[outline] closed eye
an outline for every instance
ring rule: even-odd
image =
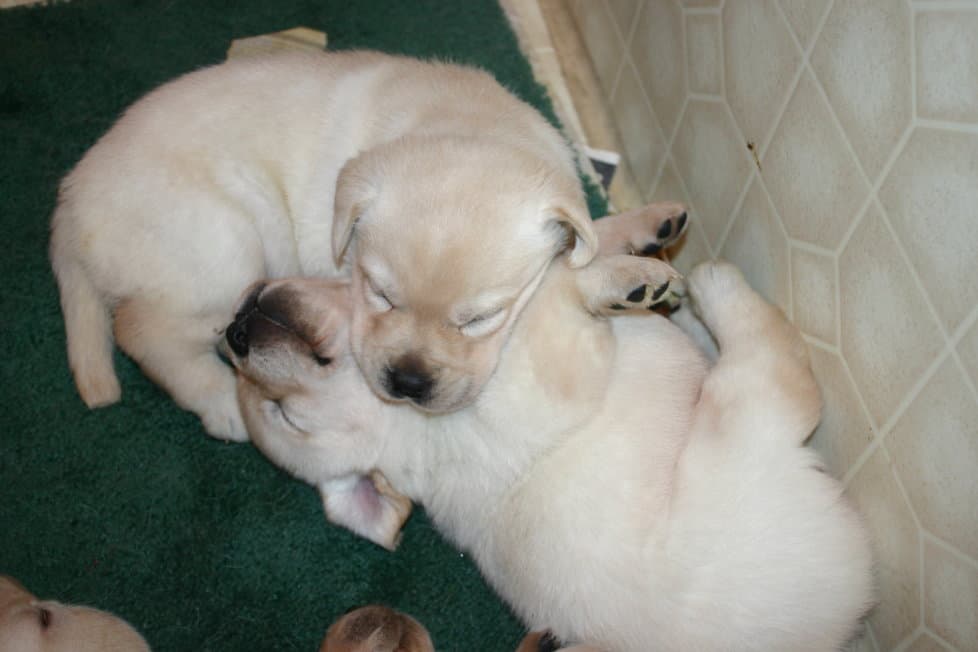
[[[507,312],[503,307],[496,310],[476,316],[469,320],[460,327],[461,334],[471,337],[478,337],[490,334],[496,330],[502,324],[505,319]]]
[[[375,286],[373,282],[368,278],[366,278],[366,297],[371,306],[376,310],[380,312],[385,312],[390,310],[394,307],[392,302],[385,293],[384,291]]]

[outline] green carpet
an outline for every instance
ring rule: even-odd
[[[89,412],[77,397],[66,363],[62,320],[46,253],[48,225],[59,179],[132,101],[166,79],[223,59],[231,39],[303,25],[328,32],[330,49],[367,48],[478,64],[492,71],[509,88],[553,116],[494,0],[393,1],[143,0],[90,2],[78,0],[69,4],[0,11],[0,227],[3,238],[0,351],[0,573],[13,574],[39,595],[99,606],[124,616],[145,634],[155,651],[317,650],[327,624],[351,607],[379,601],[411,613],[428,626],[439,650],[511,651],[522,635],[522,627],[488,589],[472,563],[441,540],[419,509],[408,523],[401,548],[393,555],[325,523],[316,491],[274,469],[251,446],[220,443],[205,436],[195,417],[178,409],[123,356],[116,357],[124,394],[121,404]],[[594,213],[600,214],[601,202],[591,193]]]

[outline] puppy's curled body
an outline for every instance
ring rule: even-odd
[[[646,263],[628,256],[621,266],[600,258],[578,271],[554,264],[520,318],[492,378],[471,406],[448,415],[430,416],[377,401],[368,391],[359,399],[381,413],[401,409],[395,421],[379,420],[377,456],[357,461],[361,468],[380,470],[396,488],[422,504],[441,532],[474,557],[485,577],[532,629],[550,628],[562,641],[585,643],[616,652],[752,650],[834,651],[842,647],[872,604],[871,554],[864,526],[842,495],[841,485],[823,471],[816,454],[802,446],[819,418],[820,403],[801,337],[781,314],[755,294],[732,266],[708,264],[694,271],[688,286],[704,322],[719,343],[720,357],[712,368],[687,335],[658,316],[597,319],[582,307],[581,287],[595,287],[587,278]],[[307,409],[324,423],[328,400],[296,406],[295,421]],[[255,423],[273,438],[281,425]]]
[[[519,153],[574,190],[570,201],[586,214],[571,155],[561,136],[538,112],[503,89],[489,74],[472,68],[365,52],[324,53],[293,53],[237,60],[190,73],[157,89],[135,103],[89,151],[63,181],[52,223],[50,254],[60,291],[67,332],[69,361],[82,399],[91,407],[113,403],[121,393],[111,362],[112,338],[183,407],[200,415],[209,434],[230,439],[246,439],[231,372],[215,356],[214,345],[241,290],[258,279],[296,275],[332,277],[348,275],[331,250],[334,202],[344,164],[383,144],[409,157],[436,142],[447,155],[425,158],[430,182],[399,189],[396,170],[375,170],[387,177],[367,179],[380,192],[408,192],[437,206],[445,176],[472,167],[451,158],[454,152],[464,155],[475,145]],[[466,199],[486,208],[497,190],[480,181]],[[423,229],[424,214],[415,217]]]

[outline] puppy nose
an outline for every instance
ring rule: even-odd
[[[249,346],[247,323],[251,314],[258,309],[258,299],[267,284],[262,282],[255,285],[238,308],[234,320],[225,330],[225,338],[232,351],[239,356],[244,356],[248,354]]]
[[[407,369],[396,367],[388,370],[388,386],[394,398],[408,398],[420,403],[426,402],[432,389],[433,381],[427,374],[414,369]]]
[[[248,336],[246,324],[247,318],[247,314],[239,317],[226,328],[225,336],[228,344],[232,351],[237,355],[243,357],[248,354],[249,346]]]

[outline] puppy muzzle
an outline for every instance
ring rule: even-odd
[[[406,398],[419,405],[424,405],[431,400],[435,382],[431,374],[417,357],[408,355],[387,368],[384,383],[386,390],[395,399]]]

